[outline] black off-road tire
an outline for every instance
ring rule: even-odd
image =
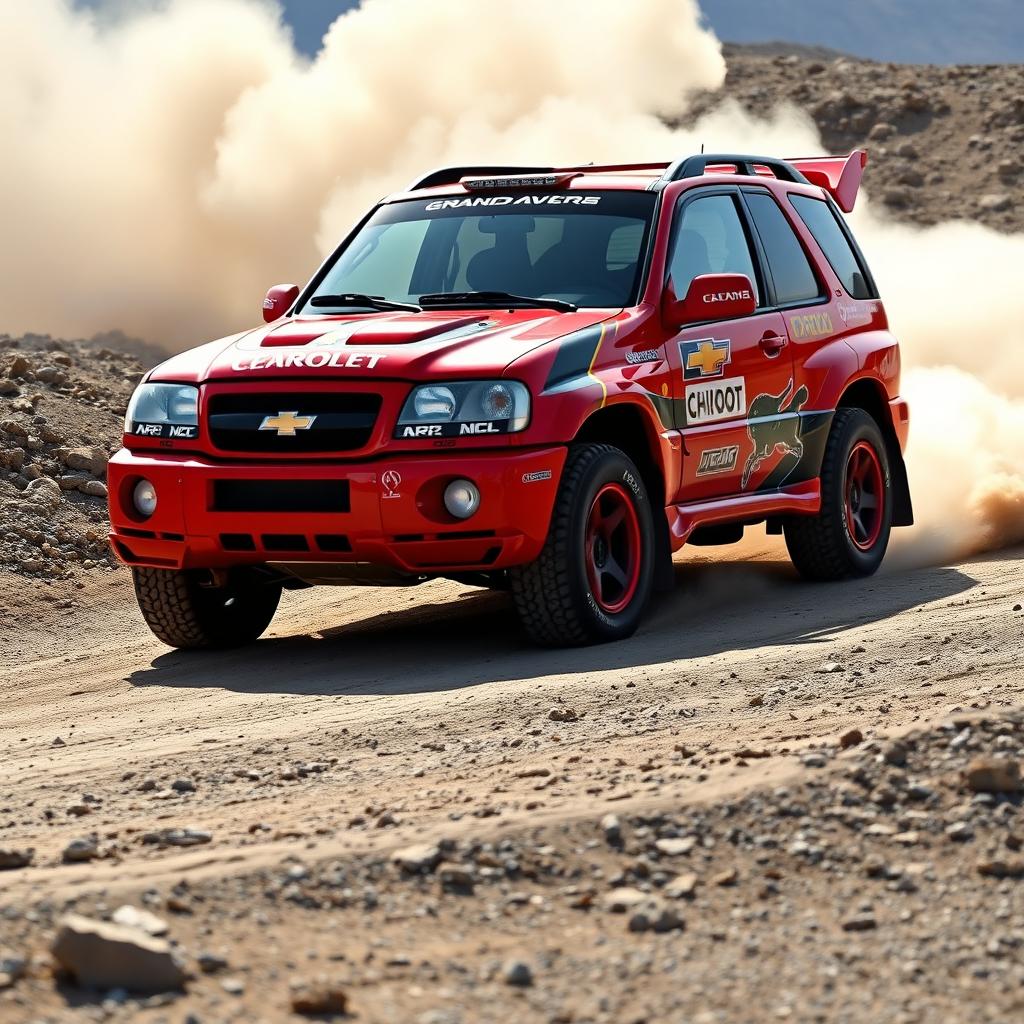
[[[578,646],[624,639],[636,631],[652,592],[656,552],[653,514],[646,489],[637,467],[620,449],[604,444],[584,444],[571,447],[563,470],[545,546],[536,561],[510,570],[511,591],[518,614],[529,637],[538,644],[555,647]],[[639,573],[633,595],[626,606],[615,614],[608,614],[596,602],[586,566],[587,524],[598,493],[609,484],[620,484],[635,511],[640,540],[638,557]]]
[[[829,581],[868,576],[877,571],[885,555],[891,530],[893,511],[893,485],[887,446],[878,424],[870,414],[860,408],[840,408],[835,415],[826,446],[821,473],[821,509],[817,516],[792,516],[783,524],[786,544],[793,563],[802,576],[812,581]],[[883,488],[883,505],[878,537],[867,551],[860,548],[852,537],[847,515],[847,469],[851,454],[857,445],[865,442],[873,448],[880,464]]]
[[[281,586],[271,583],[255,582],[244,577],[232,581],[225,587],[205,587],[200,585],[201,576],[192,572],[133,567],[132,572],[138,605],[151,631],[168,646],[185,649],[204,649],[237,647],[252,643],[263,634],[275,614],[281,594]]]

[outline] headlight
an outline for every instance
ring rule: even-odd
[[[414,392],[413,403],[415,417],[422,421],[440,420],[445,421],[450,421],[455,413],[456,401],[451,389],[443,387],[425,387],[419,388]]]
[[[156,491],[152,483],[145,479],[140,479],[133,490],[133,503],[137,512],[144,518],[148,518],[155,512],[158,502]]]
[[[412,391],[405,403],[398,421],[395,436],[402,439],[430,437],[479,436],[523,431],[529,422],[530,395],[524,384],[514,381],[482,381],[419,386]]]
[[[163,438],[194,439],[198,432],[198,389],[192,385],[145,383],[136,389],[129,403],[125,419],[125,433],[134,435]]]

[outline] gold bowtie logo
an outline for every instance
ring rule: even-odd
[[[300,416],[297,411],[286,411],[273,416],[268,416],[264,418],[259,427],[259,431],[276,431],[279,436],[295,436],[297,431],[311,429],[317,416]]]
[[[698,370],[702,376],[716,375],[730,358],[729,346],[720,342],[710,341],[701,341],[695,351],[689,352],[687,360],[687,370]]]

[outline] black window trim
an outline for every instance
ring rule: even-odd
[[[785,312],[796,309],[826,305],[832,301],[831,290],[823,278],[813,254],[807,250],[807,246],[783,207],[771,189],[747,185],[740,188],[740,192],[744,195],[743,205],[758,242],[758,251],[763,264],[763,271],[771,282],[771,294],[773,305],[769,311]],[[751,211],[746,205],[745,194],[767,195],[775,204],[790,227],[807,260],[819,289],[819,294],[816,298],[802,299],[787,303],[779,303],[766,252]]]
[[[775,298],[773,285],[770,289],[766,273],[766,262],[748,210],[740,195],[739,186],[717,184],[693,188],[685,191],[677,198],[668,240],[662,290],[666,287],[669,279],[673,253],[686,206],[699,199],[717,195],[727,195],[733,198],[739,220],[751,252],[751,262],[757,279],[754,284],[762,301]],[[759,304],[753,312],[745,317],[733,317],[729,320],[740,320],[774,311],[775,307]],[[712,320],[687,324],[687,327],[720,321]]]
[[[831,196],[821,197],[811,196],[801,192],[787,191],[787,201],[796,216],[805,227],[828,264],[832,269],[840,286],[849,298],[854,301],[877,301],[880,296],[874,277],[850,228],[841,212]],[[840,277],[835,267],[810,227],[800,214],[799,209],[793,201],[793,196],[823,203],[830,211],[852,251],[869,292],[867,296],[857,298],[851,294]]]

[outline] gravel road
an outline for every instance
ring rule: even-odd
[[[1014,837],[1017,796],[963,841],[943,838],[942,800],[921,804],[935,820],[886,825],[887,835],[937,831],[937,849],[900,851],[926,875],[970,878],[957,897],[915,899],[915,929],[940,929],[956,902],[984,945],[987,920],[1007,975],[979,975],[975,957],[935,956],[904,934],[899,970],[890,943],[857,939],[863,961],[830,976],[831,954],[801,922],[818,907],[835,925],[843,949],[881,892],[886,916],[899,923],[886,892],[903,874],[846,887],[832,879],[774,881],[756,855],[779,845],[745,848],[720,831],[722,814],[746,828],[782,820],[793,842],[813,846],[829,815],[786,812],[796,794],[861,762],[872,772],[888,738],[917,729],[919,750],[948,756],[950,722],[980,715],[1003,745],[979,752],[1022,754],[1020,729],[1003,719],[1022,703],[1020,550],[954,566],[884,573],[868,581],[818,587],[799,583],[777,549],[763,545],[750,562],[681,560],[676,587],[634,639],[617,645],[556,653],[526,647],[503,596],[443,582],[408,591],[322,590],[288,595],[268,638],[250,650],[200,655],[169,652],[145,632],[120,573],[89,582],[69,608],[56,601],[3,641],[0,662],[5,708],[0,724],[0,854],[32,851],[29,865],[0,875],[0,952],[24,957],[28,977],[0,991],[0,1020],[63,1020],[107,1005],[50,975],[49,947],[59,915],[69,909],[103,920],[125,903],[169,917],[176,955],[193,970],[185,997],[108,997],[110,1019],[287,1020],[291,986],[334,985],[359,1021],[596,1020],[743,1019],[922,1020],[902,996],[932,978],[928,1007],[949,1009],[973,985],[986,991],[976,1019],[1005,1020],[1024,995],[1019,966],[1024,927],[1020,881],[983,879],[954,859]],[[769,883],[779,890],[799,932],[781,943],[760,894]],[[715,897],[699,914],[664,895],[699,882]],[[855,979],[862,972],[896,972],[885,1002]],[[692,958],[719,980],[697,984],[685,965]],[[868,804],[887,819],[902,809],[898,798]],[[228,963],[205,974],[202,957],[215,955]],[[411,847],[408,870],[390,862],[395,853]],[[861,818],[853,833],[859,843],[873,821]],[[635,927],[636,900],[653,902]],[[746,998],[770,1000],[752,1014]]]

